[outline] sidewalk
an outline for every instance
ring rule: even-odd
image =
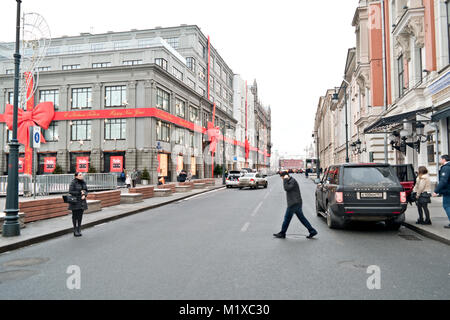
[[[430,211],[430,217],[433,225],[419,225],[415,223],[418,218],[418,213],[416,205],[414,203],[412,206],[408,204],[408,208],[405,214],[405,220],[404,224],[407,228],[411,229],[424,236],[450,245],[450,229],[445,229],[444,226],[450,223],[448,218],[442,206],[443,197],[436,198],[431,198],[432,203],[429,204],[428,207]]]
[[[101,211],[83,215],[82,229],[91,227],[142,212],[151,209],[166,205],[175,202],[200,194],[214,190],[225,188],[222,184],[222,179],[216,179],[216,185],[202,189],[195,189],[188,192],[178,193],[165,197],[156,197],[148,199],[136,204],[123,204],[105,208]],[[67,234],[72,233],[73,231],[71,216],[70,214],[65,216],[28,223],[25,228],[21,229],[21,236],[5,238],[0,235],[0,254],[6,252],[17,249]],[[126,189],[121,189],[125,194],[129,191]],[[61,195],[49,197],[61,197]],[[38,200],[44,197],[37,197]]]

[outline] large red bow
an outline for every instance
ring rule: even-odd
[[[20,108],[18,110],[18,128],[17,135],[19,143],[24,144],[27,148],[29,145],[29,127],[37,125],[46,130],[54,118],[55,113],[54,111],[53,102],[44,102],[40,103],[30,111],[26,111]],[[13,116],[13,106],[7,103],[5,111],[4,118],[9,130],[12,130]],[[45,140],[42,136],[41,140],[45,143]]]

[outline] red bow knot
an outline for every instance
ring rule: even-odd
[[[26,111],[22,109],[18,108],[18,127],[17,136],[19,143],[24,144],[27,149],[29,146],[29,127],[37,125],[46,130],[54,118],[55,113],[54,111],[53,102],[42,102],[37,105],[34,109],[30,111]],[[9,130],[12,130],[13,116],[13,106],[7,103],[5,111],[4,118]],[[42,136],[42,142],[45,143],[45,140]]]

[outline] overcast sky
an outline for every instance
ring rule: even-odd
[[[109,31],[126,31],[132,29],[150,29],[156,26],[168,27],[183,24],[197,24],[205,35],[209,35],[214,46],[234,72],[239,74],[250,83],[257,79],[260,98],[263,104],[272,106],[272,141],[276,151],[299,156],[312,141],[315,113],[319,98],[327,89],[339,85],[343,76],[347,49],[355,46],[354,28],[350,25],[359,0],[315,0],[311,1],[287,0],[229,0],[225,1],[209,0],[172,0],[156,1],[130,0],[124,1],[90,0],[64,1],[50,0],[22,0],[22,11],[40,13],[49,24],[53,37],[77,35],[82,32],[103,33]],[[15,41],[16,0],[0,0],[0,41]]]

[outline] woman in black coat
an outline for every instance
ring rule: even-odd
[[[72,181],[68,192],[78,200],[74,203],[70,203],[68,209],[72,211],[72,218],[74,229],[74,236],[78,237],[82,235],[81,232],[81,225],[83,213],[88,208],[86,199],[88,193],[87,186],[83,178],[83,174],[78,172],[75,175],[75,179]]]

